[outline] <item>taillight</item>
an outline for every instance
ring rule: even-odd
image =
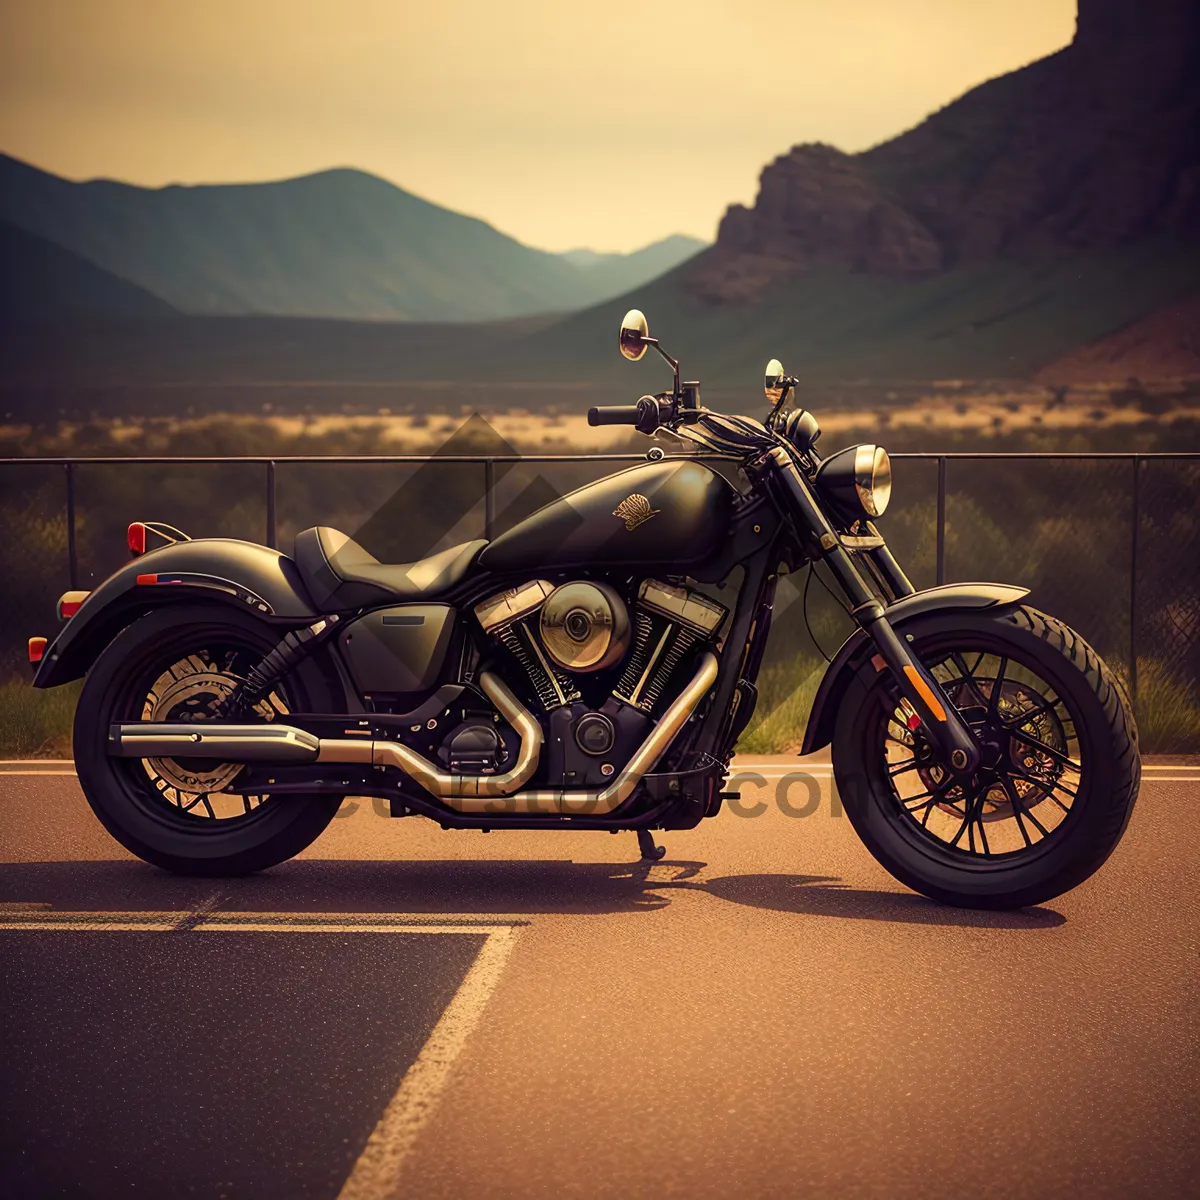
[[[37,664],[41,661],[49,640],[45,637],[30,637],[28,640],[28,655],[30,664]]]
[[[141,522],[133,522],[128,526],[127,535],[128,546],[133,557],[143,556],[146,550],[146,540],[147,532],[146,525]]]
[[[90,593],[86,591],[68,591],[61,596],[58,602],[57,608],[59,619],[65,621],[73,617],[78,611]]]

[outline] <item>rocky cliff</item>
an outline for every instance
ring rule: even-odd
[[[1076,37],[1065,50],[975,88],[905,134],[861,154],[847,155],[828,145],[799,145],[764,169],[755,207],[731,206],[722,221],[716,246],[696,260],[688,278],[692,294],[717,302],[751,298],[770,282],[820,269],[899,275],[929,275],[961,264],[1001,259],[1029,260],[1076,250],[1106,249],[1157,235],[1200,236],[1200,4],[1195,0],[1079,0]]]

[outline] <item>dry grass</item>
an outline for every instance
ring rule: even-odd
[[[81,686],[78,682],[47,690],[34,689],[27,681],[12,679],[0,685],[0,758],[17,759],[42,758],[69,758],[71,754],[71,738],[74,713]]]

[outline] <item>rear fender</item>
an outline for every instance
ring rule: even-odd
[[[984,583],[957,583],[943,585],[914,593],[888,606],[884,614],[899,633],[920,618],[958,611],[984,612],[998,616],[1018,606],[1028,594],[1028,589],[1008,585]],[[831,744],[837,713],[850,683],[873,651],[873,643],[865,630],[857,629],[842,645],[826,670],[814,700],[800,754],[807,755]]]
[[[310,623],[320,616],[309,598],[295,563],[278,551],[253,543],[231,539],[198,539],[171,544],[149,552],[120,568],[90,594],[45,652],[32,685],[47,689],[83,676],[113,637],[139,617],[162,606],[204,598],[250,612],[284,629]]]

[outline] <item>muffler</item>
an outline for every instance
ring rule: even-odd
[[[111,725],[108,740],[108,751],[111,756],[139,758],[207,758],[230,762],[261,762],[285,764],[303,764],[317,761],[321,739],[306,731],[287,725],[238,725],[214,724],[211,729],[204,729],[200,723],[139,723]]]
[[[391,740],[320,739],[307,731],[277,723],[265,725],[216,725],[208,731],[199,724],[126,723],[110,727],[109,755],[132,758],[215,758],[223,761],[289,764],[319,763],[354,763],[397,768],[457,812],[488,815],[523,814],[597,815],[613,811],[631,794],[643,775],[652,770],[718,676],[718,661],[712,652],[705,652],[692,679],[659,720],[623,770],[602,790],[520,790],[538,767],[543,738],[540,725],[497,674],[483,672],[478,682],[495,706],[521,738],[516,764],[503,774],[468,776],[446,773],[411,748]]]

